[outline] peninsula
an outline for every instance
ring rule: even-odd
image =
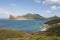
[[[25,14],[27,15],[18,16],[16,17],[12,15],[9,16],[10,21],[11,20],[35,20],[33,19],[38,20],[42,20],[46,18],[44,17],[43,17],[38,14]]]

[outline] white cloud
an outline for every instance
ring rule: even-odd
[[[17,13],[17,14],[14,12],[9,11],[3,8],[0,8],[0,15],[4,15],[8,16],[11,15],[16,16],[20,14],[21,15],[23,15],[23,13],[21,14],[22,13]]]
[[[50,7],[51,10],[56,10],[60,9],[60,7],[54,6]]]
[[[51,11],[49,10],[47,10],[46,13],[51,13]]]
[[[51,8],[51,10],[57,10],[57,6],[53,6],[49,8]]]
[[[10,3],[11,6],[16,6],[16,4],[14,3]]]
[[[60,7],[56,6],[51,6],[49,11],[48,9],[46,12],[47,13],[51,13],[56,10],[60,9]]]
[[[5,8],[0,8],[0,14],[2,14],[9,15],[14,13],[11,13],[11,12],[4,9]]]
[[[41,3],[41,1],[39,0],[33,0],[37,3]]]
[[[56,4],[54,3],[60,4],[60,0],[46,0],[42,2],[44,3],[42,4]]]

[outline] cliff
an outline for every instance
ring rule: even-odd
[[[37,14],[28,14],[24,15],[15,17],[12,15],[9,16],[9,19],[12,20],[31,20],[36,19],[37,20],[42,19],[40,20],[44,19],[45,19],[45,18]]]

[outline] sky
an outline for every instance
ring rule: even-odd
[[[0,0],[0,18],[8,18],[10,14],[16,16],[20,15],[24,15],[28,13],[34,14],[38,14],[44,17],[50,17],[55,16],[55,15],[60,17],[60,0]]]

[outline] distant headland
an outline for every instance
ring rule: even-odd
[[[43,17],[38,14],[25,14],[27,15],[17,16],[16,17],[12,15],[9,16],[10,21],[11,20],[35,20],[33,19],[37,20],[41,20],[40,19],[42,20],[46,18],[44,17]]]

